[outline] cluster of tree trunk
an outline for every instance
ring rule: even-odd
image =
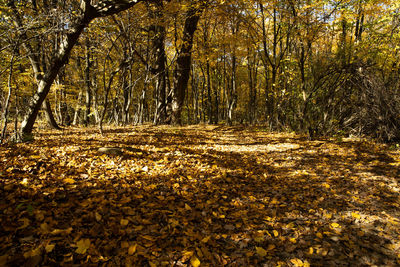
[[[339,2],[327,6],[322,2],[329,12],[301,1],[234,1],[102,0],[61,1],[47,0],[34,0],[26,2],[7,0],[8,13],[14,26],[13,37],[6,48],[10,51],[8,91],[4,96],[2,138],[6,136],[9,113],[15,114],[14,124],[18,125],[18,114],[24,113],[19,132],[22,139],[29,139],[41,109],[50,127],[58,129],[65,125],[97,125],[102,133],[104,123],[125,124],[151,122],[155,124],[216,123],[265,123],[269,129],[278,130],[287,129],[307,133],[311,136],[334,134],[342,130],[349,134],[365,134],[386,140],[400,139],[400,132],[396,118],[400,103],[398,92],[398,66],[392,58],[382,59],[380,55],[366,50],[365,34],[375,35],[373,22],[366,26],[365,22],[371,15],[365,11],[367,4],[363,1],[351,2],[354,18],[350,23],[345,15],[345,7]],[[17,99],[17,88],[12,87],[15,69],[22,73],[30,65],[37,89],[30,98]],[[378,35],[387,42],[398,35],[399,21],[393,15],[391,33]],[[115,15],[134,6],[140,9],[140,16],[132,12],[123,13],[123,20]],[[91,32],[88,27],[98,17],[104,24],[95,25],[97,32]],[[73,79],[77,79],[74,93],[68,87]],[[100,28],[113,33],[104,33],[104,38],[99,37]],[[46,29],[46,34],[37,30],[39,24]],[[16,96],[15,105],[10,106],[12,94]],[[74,55],[73,49],[77,45],[80,52]],[[387,66],[389,61],[393,61],[393,67]],[[338,22],[332,22],[334,13]]]

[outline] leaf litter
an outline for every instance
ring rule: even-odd
[[[77,265],[92,266],[208,266],[395,266],[400,264],[399,190],[400,164],[399,152],[382,145],[355,139],[310,141],[299,135],[266,132],[260,127],[252,128],[203,126],[169,127],[138,126],[125,128],[109,128],[105,136],[98,135],[95,129],[72,128],[63,132],[39,131],[33,143],[0,146],[0,266]],[[119,153],[101,153],[103,146]]]

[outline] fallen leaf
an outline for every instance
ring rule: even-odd
[[[55,245],[56,244],[47,244],[45,247],[46,252],[49,253],[54,249]]]
[[[102,217],[98,212],[95,212],[95,215],[96,221],[99,221],[97,222],[101,221]]]
[[[337,223],[331,223],[331,225],[333,228],[337,228],[341,226]]]
[[[295,259],[291,259],[290,261],[294,266],[299,267],[304,266],[304,265],[303,261],[297,258],[293,258]]]
[[[191,260],[190,258],[190,262],[193,267],[197,267],[200,266],[201,262],[200,261],[196,256],[197,255],[192,255]]]
[[[201,242],[205,243],[209,242],[208,241],[211,237],[212,236],[207,236],[201,240]]]
[[[135,244],[129,247],[128,252],[129,255],[133,255],[136,251],[137,245],[135,242]]]
[[[127,226],[129,222],[127,219],[122,219],[121,218],[120,223],[122,226]]]
[[[277,236],[278,238],[279,234],[277,230],[273,230],[273,234],[276,238]]]
[[[261,257],[265,257],[268,253],[266,250],[261,247],[256,247],[256,253]]]
[[[55,229],[49,234],[54,235],[64,234],[66,235],[70,234],[72,231],[73,230],[71,226],[70,228],[64,229]]]
[[[90,246],[91,242],[90,239],[83,239],[79,240],[76,244],[77,248],[75,251],[76,253],[81,254],[85,254],[87,250]]]
[[[75,182],[75,180],[71,178],[67,178],[63,179],[64,183],[70,184],[74,184]]]

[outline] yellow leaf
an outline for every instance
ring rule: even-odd
[[[211,236],[207,236],[201,240],[201,242],[206,243],[207,243]]]
[[[53,244],[49,244],[45,246],[45,249],[47,253],[49,253],[54,249],[55,245]]]
[[[120,222],[121,225],[124,226],[128,225],[129,221],[126,219],[121,219]]]
[[[264,249],[260,247],[256,247],[256,251],[259,256],[261,257],[265,257],[267,255],[267,251]]]
[[[194,253],[194,251],[183,251],[182,254],[184,257],[191,257]]]
[[[137,244],[133,244],[135,245],[130,246],[128,250],[128,254],[131,255],[132,255],[136,252]]]
[[[157,267],[157,265],[155,263],[151,262],[149,262],[150,267]]]
[[[296,238],[291,238],[288,240],[292,243],[296,243],[297,242]]]
[[[353,218],[358,219],[360,219],[361,215],[360,217],[360,214],[353,212],[351,214]]]
[[[190,211],[192,209],[189,205],[185,203],[185,209]]]
[[[71,178],[66,178],[62,181],[64,181],[64,183],[70,184],[74,184],[75,182],[75,180]]]
[[[73,229],[72,228],[71,226],[70,228],[66,229],[55,229],[49,234],[53,235],[57,235],[62,234],[67,235],[71,233]]]
[[[201,263],[199,259],[194,255],[193,254],[190,260],[190,262],[193,267],[197,267],[200,266]]]
[[[269,244],[267,250],[272,250],[276,247],[275,246],[274,244]]]
[[[310,267],[310,263],[306,260],[305,259],[303,266],[304,267]]]
[[[98,212],[95,212],[95,215],[96,221],[101,221],[102,217]]]
[[[77,248],[75,251],[76,253],[81,254],[85,254],[87,250],[90,246],[90,239],[83,239],[79,240],[76,244]]]
[[[302,260],[295,258],[293,259],[290,260],[290,261],[293,265],[297,267],[298,266],[300,267],[305,265],[303,263]]]
[[[277,230],[273,230],[273,233],[275,237],[278,237],[279,234]]]
[[[319,238],[322,239],[323,237],[322,233],[319,232],[315,235]]]
[[[309,249],[309,253],[310,255],[313,254],[314,250],[311,246]]]
[[[337,223],[333,223],[330,225],[334,228],[337,228],[341,226]]]

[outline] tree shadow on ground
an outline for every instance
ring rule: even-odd
[[[77,264],[114,266],[129,265],[187,265],[194,256],[204,264],[214,266],[234,266],[293,265],[300,260],[315,266],[394,266],[399,263],[397,256],[399,212],[395,205],[400,202],[398,193],[386,187],[394,179],[398,179],[390,170],[389,164],[394,162],[393,157],[384,151],[374,150],[356,143],[331,143],[309,142],[299,137],[276,137],[253,133],[251,140],[243,139],[241,131],[209,137],[209,132],[194,132],[164,133],[153,128],[121,139],[109,136],[90,140],[90,148],[65,152],[65,162],[75,160],[75,164],[58,166],[57,161],[48,163],[47,168],[39,167],[36,172],[10,173],[1,176],[0,193],[1,222],[0,255],[7,255],[8,264],[21,266],[32,260],[42,265]],[[138,149],[121,157],[98,156],[93,149],[100,144],[134,147]],[[77,242],[88,238],[91,244],[83,254],[77,253]],[[69,140],[71,146],[85,146],[81,139],[71,136]],[[18,156],[14,152],[6,159],[15,163]],[[224,150],[229,144],[227,137],[233,142],[231,151]],[[294,143],[296,147],[281,147],[282,143]],[[42,143],[38,142],[30,148],[35,152]],[[50,252],[46,251],[46,244],[56,245]],[[373,182],[372,177],[379,178],[382,186]],[[51,148],[56,146],[54,139],[47,145]]]

